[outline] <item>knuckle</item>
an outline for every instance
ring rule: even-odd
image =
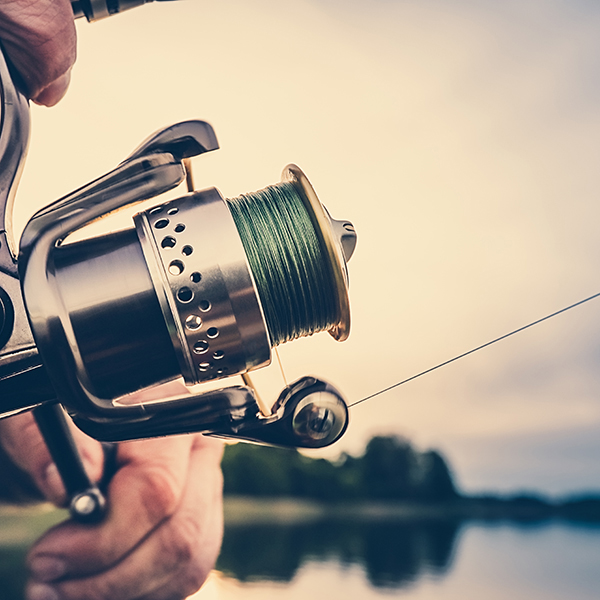
[[[209,566],[205,561],[199,561],[190,567],[184,581],[188,585],[184,592],[188,595],[191,595],[201,588],[206,581],[210,573],[212,566],[212,562]]]
[[[180,585],[182,597],[186,597],[190,596],[199,590],[205,582],[208,576],[209,572],[204,569],[197,567],[194,569],[190,569],[181,580],[181,585]]]
[[[166,542],[166,550],[167,554],[174,565],[184,565],[188,566],[194,563],[197,553],[199,545],[199,535],[198,528],[195,523],[187,521],[175,527],[171,527]]]
[[[196,592],[205,582],[216,560],[220,545],[220,536],[208,536],[203,526],[202,521],[197,515],[190,514],[184,518],[180,516],[174,524],[168,529],[163,545],[163,555],[173,567],[173,572],[177,573],[178,591],[186,597]]]

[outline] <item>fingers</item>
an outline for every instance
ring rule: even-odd
[[[173,600],[185,597],[197,591],[206,580],[217,559],[220,550],[223,532],[222,487],[222,476],[220,466],[220,459],[222,452],[222,444],[219,444],[217,461],[208,464],[203,466],[197,456],[190,470],[190,489],[183,503],[180,513],[171,525],[170,532],[166,527],[163,536],[168,540],[179,532],[186,534],[190,543],[184,554],[189,554],[190,560],[178,562],[168,581],[163,587],[152,590],[144,590],[143,600]],[[162,555],[160,546],[156,546],[157,557]],[[203,478],[197,476],[203,471]]]
[[[28,97],[38,102],[49,106],[56,103],[65,94],[69,81],[68,74],[76,59],[76,32],[70,0],[3,0],[0,4],[0,37],[9,60],[15,68],[22,79],[21,86]]]
[[[139,511],[139,505],[127,506],[129,520],[124,528],[117,530],[108,522],[92,531],[81,526],[74,527],[87,531],[89,539],[86,544],[103,537],[101,551],[92,545],[78,546],[72,543],[68,549],[64,549],[63,525],[48,534],[31,553],[30,559],[32,566],[38,558],[60,557],[68,565],[65,575],[54,583],[31,582],[28,591],[30,599],[55,597],[64,600],[167,600],[183,598],[197,590],[204,581],[216,561],[222,537],[222,480],[220,468],[221,444],[212,440],[202,440],[201,436],[185,436],[192,441],[186,463],[183,489],[178,504],[170,517],[163,519],[144,537],[136,541],[131,549],[123,554],[114,565],[88,576],[90,565],[79,560],[78,554],[92,553],[95,559],[106,565],[102,552],[110,552],[110,543],[122,549],[134,541],[135,535],[130,537],[129,528],[133,525]],[[142,454],[154,454],[158,447],[142,449],[148,442],[142,442],[136,451]],[[142,499],[142,505],[153,504],[153,489],[146,488],[146,497]],[[114,496],[111,488],[111,501],[115,510],[119,499]],[[128,543],[124,544],[119,538],[125,538]],[[78,540],[83,544],[85,535]]]
[[[36,566],[36,559],[49,556],[68,566],[67,576],[97,573],[116,563],[160,524],[174,514],[178,507],[185,489],[191,450],[194,438],[189,435],[120,444],[117,453],[117,471],[110,484],[107,493],[109,508],[107,516],[101,524],[91,527],[68,522],[52,530],[38,542],[31,555],[32,567],[37,576],[41,575]]]
[[[14,464],[30,475],[37,486],[47,499],[60,506],[66,502],[66,492],[56,467],[53,462],[31,412],[6,419],[0,421],[0,442]],[[71,430],[81,455],[84,466],[88,474],[93,481],[99,481],[102,475],[104,456],[100,444],[80,431],[71,422]]]

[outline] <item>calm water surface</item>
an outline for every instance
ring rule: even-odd
[[[373,600],[387,598],[401,598],[409,600],[598,600],[600,596],[600,526],[579,526],[556,521],[531,525],[468,522],[458,523],[439,521],[415,523],[399,522],[355,522],[348,522],[269,526],[244,524],[227,527],[222,551],[217,568],[206,585],[192,600],[303,600],[307,598],[334,600]],[[26,576],[23,566],[28,536],[39,535],[31,526],[31,519],[0,520],[0,599],[5,600],[22,600],[22,589]],[[41,521],[39,529],[48,524]]]
[[[306,536],[316,533],[313,526],[264,528],[259,533],[256,528],[229,529],[219,567],[203,590],[194,596],[194,600],[304,600],[308,597],[319,599],[368,600],[391,597],[412,600],[518,599],[537,600],[598,600],[600,596],[600,527],[588,527],[557,523],[530,525],[468,523],[460,525],[443,524],[410,526],[390,523],[375,525],[349,525],[350,533],[339,531],[339,539],[333,539],[335,526],[324,532],[328,537],[322,542],[307,543]],[[270,535],[274,544],[271,564],[251,567],[258,559]],[[240,571],[235,570],[242,553],[253,556]],[[234,557],[228,556],[229,544],[242,544],[234,552]],[[281,544],[282,536],[288,538],[288,550]],[[258,542],[251,541],[251,532],[258,536]]]

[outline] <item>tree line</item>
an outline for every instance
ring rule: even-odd
[[[397,500],[427,502],[446,502],[459,496],[447,463],[443,456],[436,450],[418,451],[404,438],[389,436],[376,436],[369,441],[363,454],[359,456],[344,454],[336,461],[311,458],[293,449],[276,448],[242,443],[227,446],[222,463],[225,494],[270,497],[287,496],[326,501],[349,500]]]

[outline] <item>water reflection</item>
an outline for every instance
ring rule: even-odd
[[[348,521],[320,522],[289,525],[241,524],[231,525],[226,528],[222,551],[217,566],[219,570],[243,582],[262,580],[288,582],[292,580],[300,568],[309,560],[324,561],[333,559],[347,565],[360,565],[364,570],[371,585],[382,588],[399,588],[407,585],[424,575],[442,576],[451,566],[460,523],[436,520],[421,522],[364,522]]]
[[[414,521],[341,520],[337,514],[338,520],[269,525],[237,521],[228,523],[218,568],[224,575],[216,573],[207,587],[193,598],[199,600],[301,600],[307,597],[323,597],[350,600],[376,600],[398,595],[411,600],[455,600],[461,598],[552,600],[597,600],[600,587],[600,526],[571,524],[557,520],[524,525],[501,521]],[[47,519],[35,525],[35,515],[8,520],[0,518],[0,600],[23,600],[23,586],[26,580],[25,557],[27,548],[42,527],[48,525]]]

